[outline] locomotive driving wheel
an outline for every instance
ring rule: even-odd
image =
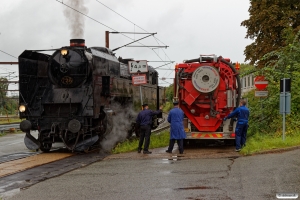
[[[52,146],[52,143],[51,138],[46,138],[44,135],[50,131],[42,131],[39,136],[39,140],[41,145],[40,146],[40,150],[46,153],[47,153],[51,150]]]

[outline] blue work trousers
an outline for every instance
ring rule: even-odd
[[[241,124],[237,123],[235,131],[235,135],[236,149],[241,149],[242,146],[245,145],[246,141],[247,130],[248,128],[248,124]]]
[[[177,142],[180,154],[182,154],[184,150],[183,149],[183,139],[174,139],[170,139],[169,144],[168,151],[172,152],[175,142],[175,140],[177,140]]]
[[[150,142],[151,129],[150,125],[144,125],[146,126],[141,126],[140,129],[140,136],[138,149],[141,150],[143,145],[145,139],[145,141],[144,147],[143,151],[148,151],[149,146]]]

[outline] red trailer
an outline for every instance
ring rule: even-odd
[[[174,99],[179,101],[179,106],[185,113],[184,125],[187,135],[187,139],[204,139],[235,140],[235,135],[234,131],[236,123],[234,119],[228,119],[225,121],[222,119],[239,106],[239,102],[241,95],[241,84],[238,72],[239,64],[233,65],[228,58],[224,58],[213,55],[201,55],[198,59],[186,60],[182,63],[176,64],[175,69]]]

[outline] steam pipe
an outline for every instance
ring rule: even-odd
[[[240,77],[238,73],[232,64],[223,59],[221,59],[221,62],[225,63],[227,65],[231,68],[235,75],[237,80],[238,86],[238,95],[236,103],[236,107],[240,106],[239,105],[239,101],[241,97],[241,82]]]
[[[182,62],[187,63],[200,62],[200,58],[196,58],[196,59],[185,60]],[[201,60],[204,61],[211,61],[215,58],[209,57],[201,57]]]

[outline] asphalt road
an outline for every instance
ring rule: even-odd
[[[1,137],[0,142],[0,156],[21,152],[27,152],[29,151],[26,147],[24,143],[24,141],[25,133],[10,133],[6,135]]]
[[[204,150],[198,152],[197,156],[190,156],[190,154],[195,155],[192,151],[186,150],[182,157],[178,157],[176,153],[172,154],[168,154],[164,152],[165,148],[160,149],[155,149],[151,155],[147,155],[132,153],[108,156],[103,160],[57,177],[39,183],[21,191],[14,191],[10,194],[6,194],[4,199],[45,200],[62,199],[69,200],[78,199],[103,199],[108,200],[131,199],[149,199],[153,200],[172,199],[192,199],[196,200],[211,199],[239,199],[258,199],[276,199],[276,193],[300,193],[300,149],[285,152],[242,157],[238,153],[219,154],[214,158],[210,158],[206,155]]]

